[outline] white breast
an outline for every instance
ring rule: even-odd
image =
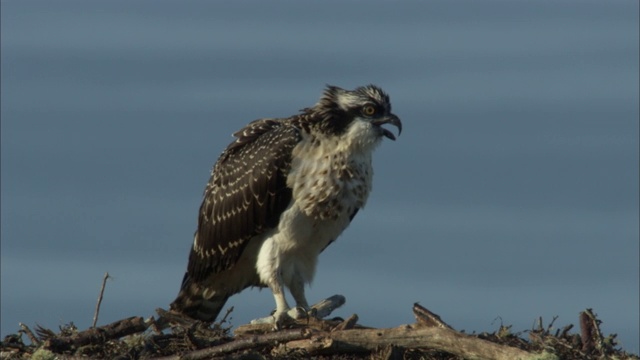
[[[320,139],[307,135],[294,150],[294,158],[292,162],[292,170],[287,180],[288,186],[292,188],[293,198],[291,204],[281,216],[278,227],[264,234],[264,242],[258,254],[257,269],[262,281],[267,282],[274,271],[279,271],[285,284],[289,284],[293,276],[301,276],[306,283],[311,282],[314,276],[318,255],[330,242],[335,240],[350,223],[350,218],[355,211],[364,206],[371,190],[373,171],[371,165],[371,155],[374,145],[363,148],[358,143],[341,139]]]

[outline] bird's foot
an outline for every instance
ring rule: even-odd
[[[307,319],[311,317],[316,317],[317,310],[311,308],[307,308],[299,306],[291,308],[278,312],[277,310],[273,312],[271,316],[266,317],[252,320],[250,324],[273,324],[275,330],[280,330],[296,322],[296,320]]]
[[[294,323],[297,318],[297,313],[295,310],[296,308],[291,309],[287,309],[280,311],[274,310],[270,316],[265,317],[251,320],[250,324],[273,324],[275,330],[280,330],[293,323]]]
[[[272,315],[274,330],[279,330],[283,329],[289,325],[293,324],[297,318],[297,314],[295,310],[296,308],[288,309],[282,311],[277,311]]]
[[[297,306],[288,310],[287,313],[290,317],[296,320],[307,319],[311,317],[316,317],[317,313],[317,310],[313,308],[301,306]]]
[[[274,329],[279,330],[286,326],[296,322],[298,320],[305,320],[309,321],[310,318],[317,318],[317,311],[315,308],[311,308],[307,306],[296,306],[285,311],[278,313],[277,311],[272,315],[274,319]]]
[[[335,295],[313,305],[309,308],[301,307],[300,306],[284,310],[279,313],[276,311],[270,316],[252,320],[250,324],[274,324],[276,329],[280,329],[284,326],[300,319],[307,319],[311,317],[321,319],[330,315],[333,311],[341,306],[345,303],[345,298],[341,295]]]

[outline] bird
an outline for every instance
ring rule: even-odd
[[[319,254],[343,232],[366,202],[372,187],[372,154],[384,137],[396,141],[394,133],[382,126],[386,124],[397,127],[398,136],[402,131],[402,122],[391,110],[390,97],[379,87],[371,84],[348,90],[328,84],[317,103],[288,118],[264,118],[253,121],[233,134],[235,138],[220,155],[212,169],[198,214],[198,222],[189,256],[187,269],[177,296],[170,306],[172,312],[205,322],[215,321],[229,297],[249,287],[271,288],[276,306],[273,316],[276,326],[291,319],[287,312],[291,309],[285,297],[285,289],[289,290],[298,308],[308,314],[311,310],[305,295],[305,286],[313,280]]]

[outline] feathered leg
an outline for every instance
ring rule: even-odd
[[[285,323],[291,319],[287,313],[289,310],[289,306],[286,300],[284,289],[284,284],[282,278],[279,274],[275,274],[272,279],[269,283],[269,286],[273,293],[276,304],[276,310],[273,316],[275,319],[275,327],[279,328]]]
[[[297,273],[295,273],[289,285],[289,288],[293,297],[296,302],[296,306],[302,309],[306,312],[310,310],[305,294],[305,286],[303,278]]]

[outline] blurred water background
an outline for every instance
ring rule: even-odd
[[[557,328],[578,321],[578,312],[591,307],[601,317],[603,333],[617,333],[625,350],[639,352],[638,115],[638,1],[418,1],[228,2],[145,0],[79,1],[1,1],[2,82],[1,139],[1,336],[17,331],[19,322],[55,328],[71,321],[83,329],[90,325],[103,273],[111,274],[102,305],[100,325],[133,315],[150,316],[156,307],[166,307],[177,293],[185,268],[201,196],[210,168],[234,131],[255,118],[287,116],[316,102],[326,83],[349,88],[374,82],[390,93],[394,110],[404,121],[404,131],[396,142],[385,141],[376,152],[374,191],[366,207],[342,237],[321,255],[316,279],[308,293],[311,302],[340,292],[348,301],[335,315],[358,314],[364,325],[389,327],[412,322],[411,305],[418,301],[458,329],[493,332],[504,322],[517,331],[529,330],[540,315],[547,324],[555,315]],[[233,325],[267,314],[275,306],[269,291],[250,290],[230,299]]]

